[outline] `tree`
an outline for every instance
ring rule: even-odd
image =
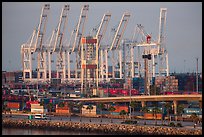
[[[182,117],[182,114],[184,109],[184,105],[183,104],[179,104],[177,108],[177,114]]]
[[[127,113],[125,110],[121,110],[120,112],[120,116],[121,114],[123,118],[123,122],[124,122],[124,118]]]
[[[70,120],[71,122],[71,111],[74,105],[73,102],[69,101],[68,104],[70,116],[69,114]]]
[[[90,110],[89,111],[89,115],[90,114],[92,109],[93,109],[93,105],[91,104],[89,104],[86,109]],[[91,116],[90,118],[90,123],[91,121]]]
[[[165,105],[166,111],[167,109],[168,122],[168,126],[170,123],[170,111],[172,108],[172,107],[171,103],[167,102]]]
[[[82,120],[82,115],[81,117],[82,113],[83,103],[81,102],[80,101],[77,105],[80,111],[80,123]]]
[[[155,120],[155,125],[157,125],[157,114],[162,112],[161,111],[156,105],[152,110],[153,115]]]
[[[112,112],[116,110],[114,106],[111,105],[108,109],[108,111],[112,114]],[[112,122],[112,116],[111,117],[111,124]]]
[[[199,120],[199,118],[196,113],[192,113],[190,117],[193,121],[196,125]]]
[[[47,104],[48,112],[51,112],[53,105],[53,103],[49,102],[51,103]]]
[[[8,108],[7,109],[7,104],[3,104],[3,108],[5,115],[6,113],[6,112]]]
[[[146,113],[149,112],[149,109],[145,106],[144,107],[143,106],[141,110],[143,113],[143,117],[145,112]],[[145,126],[146,124],[146,119],[144,122]],[[145,118],[144,117],[144,119],[145,119]]]
[[[40,105],[40,106],[44,106],[44,100],[41,100]]]
[[[64,107],[65,106],[64,102],[59,102],[58,105],[58,107]]]
[[[101,117],[101,123],[102,121],[102,111],[104,108],[105,107],[103,103],[99,103],[98,108],[99,106]]]
[[[136,101],[133,101],[130,103],[130,112],[131,112],[131,108],[133,108],[133,111],[132,112],[134,113],[134,108],[136,107]],[[131,119],[131,115],[130,115],[130,119]],[[130,113],[131,114],[131,113]]]
[[[139,105],[140,104],[135,101],[134,101],[130,103],[131,108],[133,108],[133,111],[132,111],[134,114],[134,109],[139,106]]]

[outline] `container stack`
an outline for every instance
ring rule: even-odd
[[[21,106],[20,102],[7,102],[7,108],[8,108],[12,111],[17,111],[21,110]]]
[[[43,107],[45,106],[41,106],[40,104],[31,104],[31,112],[36,113],[46,113],[47,111],[48,110]]]
[[[96,105],[92,105],[93,107],[94,108],[90,110],[86,108],[89,106],[87,105],[83,105],[82,110],[82,115],[93,116],[97,115],[96,114]]]
[[[132,81],[133,85],[133,88],[139,91],[139,93],[144,93],[144,78],[139,77],[135,77],[134,79],[133,77],[133,83]]]
[[[66,103],[63,107],[59,107],[57,103],[56,106],[56,113],[61,114],[69,114],[70,112],[70,110],[67,104]]]
[[[159,87],[163,92],[170,91],[178,91],[178,79],[175,78],[175,76],[159,76],[155,78],[155,83],[156,87]]]

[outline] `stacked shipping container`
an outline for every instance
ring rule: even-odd
[[[163,92],[170,91],[178,91],[178,80],[174,77],[176,76],[157,76],[155,79],[155,83],[156,87],[159,87]]]

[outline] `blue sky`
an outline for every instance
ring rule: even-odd
[[[106,35],[106,38],[112,27],[118,24],[121,18],[122,14],[126,11],[130,12],[131,16],[124,34],[124,38],[128,38],[132,37],[133,31],[136,24],[142,24],[147,32],[152,33],[153,38],[157,39],[159,26],[159,16],[160,8],[167,8],[167,26],[166,30],[167,38],[167,48],[169,56],[169,60],[170,72],[176,71],[177,72],[196,72],[196,57],[199,57],[199,72],[203,71],[202,70],[202,2],[130,2],[67,2],[70,6],[68,21],[66,32],[67,39],[69,40],[70,34],[73,29],[77,24],[81,8],[85,4],[89,4],[88,20],[86,21],[85,35],[88,35],[91,29],[95,26],[99,24],[104,14],[109,11],[112,14]],[[38,25],[42,6],[45,3],[33,2],[3,2],[2,5],[2,70],[13,71],[22,70],[20,48],[23,43],[27,42],[32,33],[34,28]],[[53,29],[56,28],[58,22],[61,9],[65,3],[63,2],[50,2],[50,14],[48,20],[45,40],[49,38]],[[104,43],[106,40],[104,37]]]

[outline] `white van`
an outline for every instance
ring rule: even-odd
[[[46,121],[47,118],[45,114],[35,114],[34,118],[37,119],[45,119]]]

